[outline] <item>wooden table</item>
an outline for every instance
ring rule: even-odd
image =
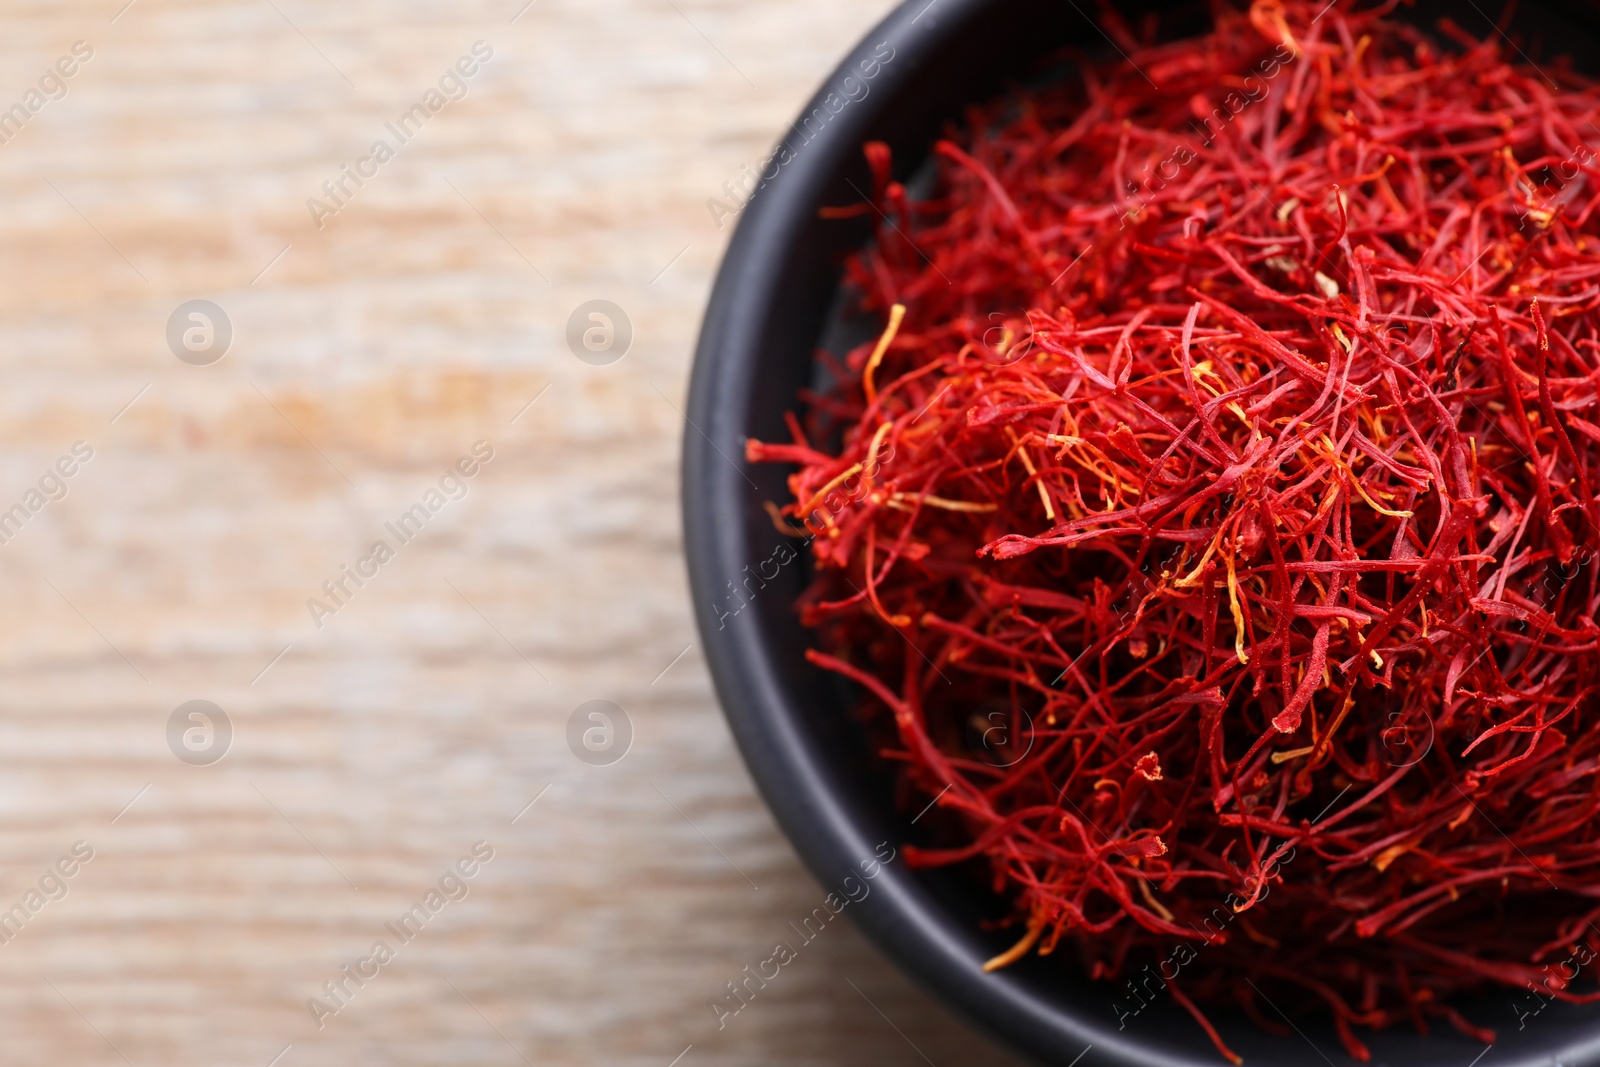
[[[884,0],[536,0],[347,0],[97,0],[68,4],[15,3],[0,43],[0,109],[22,104],[0,147],[1,510],[21,503],[0,549],[5,684],[0,732],[0,908],[24,907],[0,953],[0,1062],[145,1065],[914,1064],[1014,1064],[917,991],[844,923],[833,927],[721,1031],[707,1003],[821,900],[747,779],[714,701],[690,619],[676,502],[677,443],[692,342],[724,240],[705,203],[764,151],[845,49],[885,11]],[[577,360],[563,338],[573,308],[599,297],[624,307],[635,333],[625,359],[605,367]],[[590,698],[624,707],[636,734],[622,763],[589,767],[568,750],[567,717]],[[226,355],[206,366],[176,359],[165,334],[173,310],[194,298],[214,301],[234,330]],[[225,759],[183,763],[168,742],[169,719],[189,700],[214,701],[234,731]],[[404,945],[388,929],[480,840],[494,856]],[[494,456],[434,512],[427,493],[481,440]],[[428,91],[463,57],[465,96],[428,110]],[[420,502],[429,521],[403,545],[385,527]],[[339,978],[351,993],[318,1021],[306,1003]],[[63,880],[49,872],[81,840],[94,856]],[[81,441],[93,456],[60,481],[47,473]],[[404,144],[387,127],[420,102]],[[388,963],[370,963],[378,939],[397,949]],[[362,563],[383,538],[394,558]]]

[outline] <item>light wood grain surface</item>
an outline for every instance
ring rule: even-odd
[[[841,55],[889,6],[881,0],[535,0],[348,0],[341,5],[295,0],[14,0],[0,36],[0,109],[20,101],[78,40],[94,53],[0,150],[0,511],[20,501],[79,440],[94,454],[0,551],[0,911],[21,902],[76,841],[94,853],[0,950],[0,1063],[168,1065],[930,1064],[1015,1064],[921,994],[845,924],[835,925],[721,1031],[707,1003],[822,899],[754,792],[717,709],[691,623],[675,497],[681,407],[698,319],[725,239],[704,203],[768,146]],[[306,205],[480,39],[493,57],[319,230]],[[306,1003],[372,947],[479,840],[494,858],[319,1029]],[[568,713],[589,698],[616,701],[634,724],[633,751],[611,767],[585,766],[567,748]],[[593,297],[616,301],[632,319],[633,348],[611,367],[580,363],[563,340],[568,313]],[[180,363],[164,337],[169,314],[195,297],[217,302],[235,330],[227,356],[209,367]],[[227,757],[208,767],[180,763],[166,740],[169,715],[191,699],[214,700],[235,730]],[[405,546],[383,531],[480,440],[495,457]],[[397,552],[319,628],[305,603],[382,537]]]

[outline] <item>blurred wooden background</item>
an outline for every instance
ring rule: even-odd
[[[721,1032],[706,1004],[821,900],[754,792],[716,708],[690,619],[676,510],[679,414],[700,313],[725,239],[705,203],[765,151],[843,52],[889,7],[883,0],[395,0],[316,4],[301,0],[14,0],[0,42],[0,107],[40,105],[0,152],[0,511],[20,501],[78,440],[95,454],[0,552],[0,910],[23,902],[55,859],[83,840],[95,855],[0,951],[0,1062],[145,1065],[916,1064],[1014,1064],[896,974],[847,924],[836,925]],[[319,1030],[306,1005],[480,839],[495,849],[464,900],[452,903]],[[449,103],[319,231],[305,206],[480,39],[493,51],[462,100]],[[480,439],[495,459],[332,618],[314,626],[307,604]],[[616,701],[633,721],[633,751],[614,767],[585,766],[566,746],[568,713],[593,698]],[[611,367],[580,363],[563,341],[568,313],[594,297],[622,305],[635,328],[631,351]],[[164,339],[169,314],[195,297],[217,302],[235,330],[226,358],[203,368],[178,361]],[[168,716],[191,698],[217,702],[235,730],[225,759],[187,766],[167,746]],[[78,40],[92,50],[56,100],[27,95]]]

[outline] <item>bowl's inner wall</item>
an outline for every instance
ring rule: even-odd
[[[696,596],[714,603],[709,631],[729,625],[753,626],[775,683],[802,712],[800,728],[831,766],[830,782],[871,840],[915,841],[915,828],[892,801],[892,772],[870,753],[852,711],[858,697],[832,674],[815,669],[803,658],[813,636],[798,625],[793,606],[811,575],[806,548],[776,531],[762,502],[787,502],[786,466],[745,464],[731,449],[720,448],[728,463],[710,476],[738,483],[741,555],[708,581],[697,581]],[[823,196],[808,208],[859,202],[871,185],[859,144],[872,138],[892,145],[896,178],[907,180],[927,161],[930,143],[968,106],[1041,75],[1043,60],[1067,45],[1091,55],[1112,55],[1108,39],[1072,4],[1034,0],[958,6],[948,1],[927,6],[923,19],[961,18],[960,29],[946,26],[940,45],[912,64],[888,65],[857,108],[869,117],[853,142],[842,143],[842,124],[805,142],[805,130],[795,126],[786,142],[837,160]],[[846,319],[847,301],[841,300],[839,263],[871,237],[870,220],[814,222],[802,228],[789,249],[775,299],[762,308],[760,362],[741,401],[740,439],[788,440],[783,414],[796,409],[798,391],[817,382],[813,350],[823,346],[841,356],[863,327]],[[1504,28],[1524,56],[1541,67],[1556,55],[1570,55],[1578,68],[1592,70],[1600,45],[1594,4],[1567,2],[1523,4]],[[1508,1052],[1572,1050],[1572,1027],[1596,1016],[1594,1010],[1552,1004],[1519,1032],[1519,1017],[1540,1004],[1511,990],[1497,990],[1461,1007],[1474,1021],[1498,1029],[1501,1039],[1491,1058],[1504,1063]],[[1210,1013],[1231,1045],[1253,1063],[1346,1061],[1337,1038],[1326,1022],[1295,1020],[1305,1034],[1287,1039],[1270,1037],[1242,1017],[1220,1010]],[[1062,960],[1029,960],[1010,969],[1010,976],[1036,988],[1041,996],[1116,1027],[1112,1001],[1130,1001],[1119,985],[1088,981]],[[1129,1023],[1129,1036],[1151,1043],[1149,1063],[1218,1063],[1217,1055],[1195,1026],[1163,996]],[[1426,1042],[1407,1031],[1364,1036],[1379,1062],[1464,1067],[1483,1048],[1442,1024]],[[973,928],[1004,909],[960,875],[928,871],[916,876],[957,922]],[[1205,4],[1119,4],[1131,25],[1156,14],[1163,39],[1201,33],[1211,25]],[[1425,1],[1395,14],[1428,27],[1447,16],[1476,36],[1500,36],[1478,5]],[[782,172],[752,203],[781,194]],[[1005,931],[991,936],[993,951],[1001,951],[1015,934]],[[728,709],[744,746],[754,743],[741,728],[739,709]],[[804,833],[786,817],[785,827],[805,849]],[[1055,1049],[1065,1063],[1078,1049]]]

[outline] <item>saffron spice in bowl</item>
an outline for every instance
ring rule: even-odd
[[[1122,59],[977,110],[937,148],[930,195],[914,199],[893,177],[887,148],[870,143],[871,200],[827,212],[877,221],[876,241],[850,259],[845,280],[882,334],[852,351],[783,442],[748,442],[748,459],[798,465],[778,527],[807,539],[816,575],[799,608],[819,642],[808,658],[857,685],[867,726],[925,838],[905,856],[921,867],[978,863],[1010,907],[1012,947],[989,963],[996,970],[1032,954],[1069,956],[1112,986],[1124,1019],[1158,995],[1181,1004],[1233,1060],[1205,1010],[1233,1005],[1275,1033],[1306,1012],[1327,1012],[1352,1057],[1369,1058],[1357,1028],[1447,1025],[1492,1042],[1451,1000],[1495,984],[1593,1001],[1566,962],[1600,952],[1600,565],[1600,166],[1600,88],[1559,63],[1534,67],[1502,37],[1478,41],[1446,22],[1433,34],[1346,3],[1259,0],[1246,12],[1221,9],[1211,35],[1157,46],[1108,21]]]

